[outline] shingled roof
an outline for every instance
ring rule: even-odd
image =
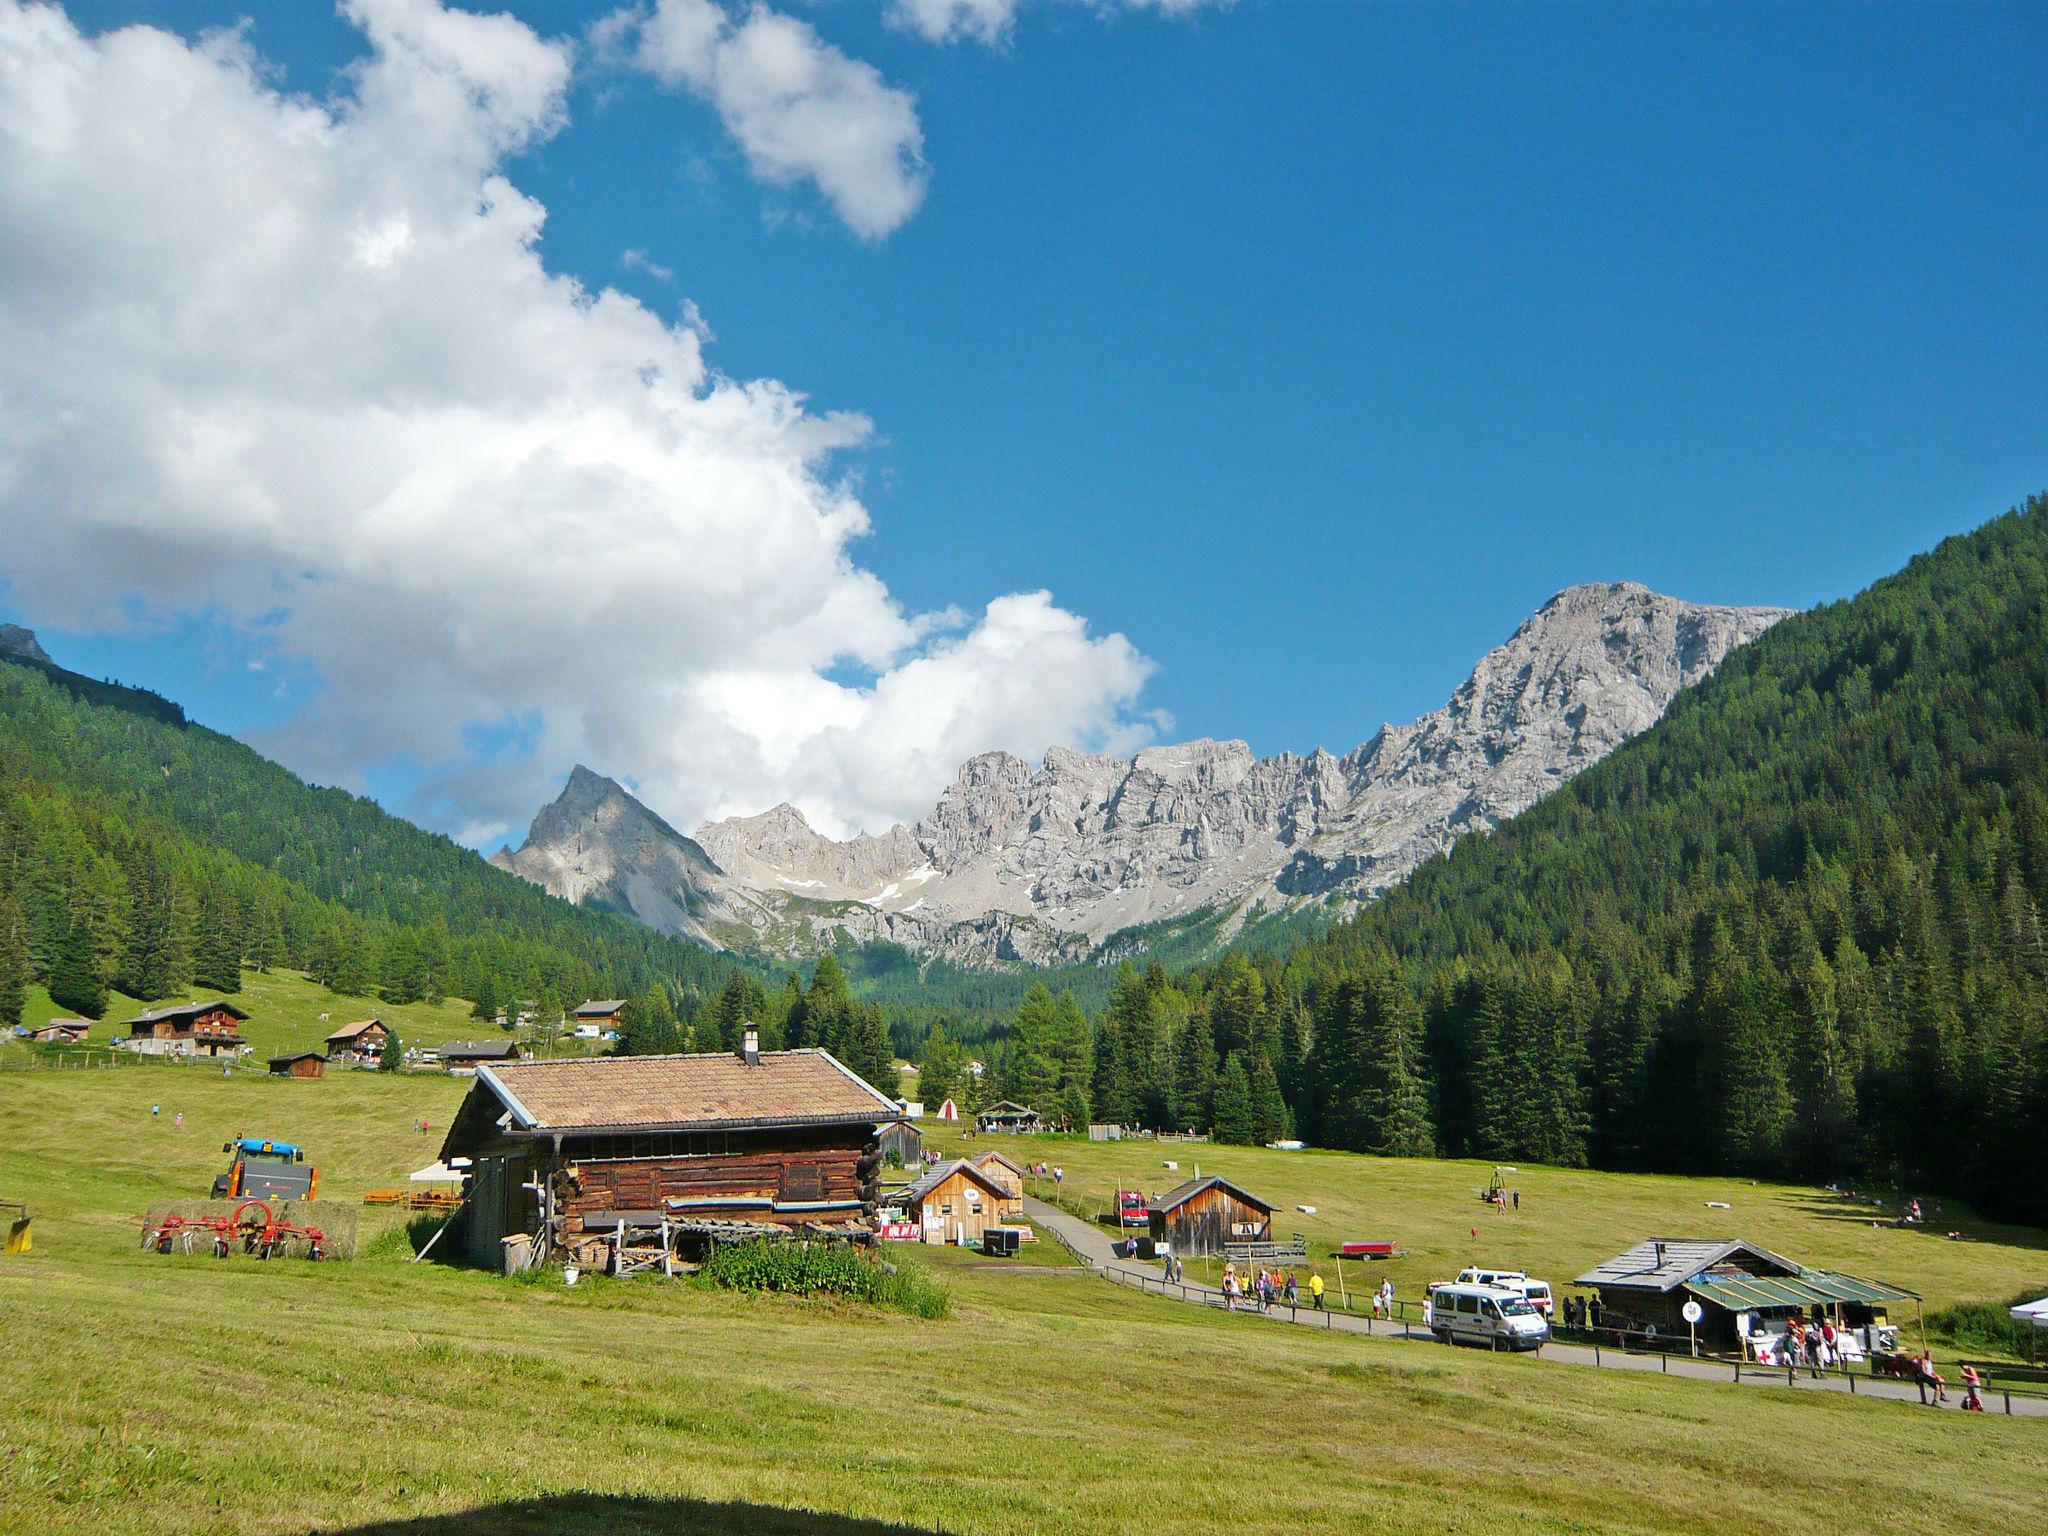
[[[382,1020],[372,1018],[348,1023],[324,1038],[330,1043],[350,1041],[359,1037],[368,1030],[375,1027],[383,1027]]]
[[[615,1016],[625,1007],[625,999],[602,999],[587,1001],[577,1007],[574,1011],[575,1016],[582,1017],[601,1018]]]
[[[732,1053],[613,1057],[479,1066],[476,1093],[492,1093],[511,1114],[510,1129],[527,1132],[685,1131],[723,1127],[875,1123],[898,1119],[897,1105],[823,1050],[763,1052],[753,1064]]]
[[[915,1205],[957,1172],[982,1186],[985,1190],[999,1198],[1010,1198],[1013,1192],[982,1168],[964,1159],[957,1159],[934,1166],[908,1187],[901,1198],[908,1205]]]

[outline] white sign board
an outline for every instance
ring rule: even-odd
[[[1703,1310],[1699,1302],[1694,1299],[1688,1299],[1681,1308],[1681,1315],[1686,1322],[1691,1325],[1695,1325],[1703,1318]]]

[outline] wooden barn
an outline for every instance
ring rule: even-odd
[[[1147,1209],[1150,1237],[1155,1245],[1170,1245],[1171,1252],[1180,1257],[1221,1256],[1229,1243],[1262,1243],[1271,1241],[1273,1206],[1228,1181],[1214,1175],[1194,1178],[1152,1202]]]
[[[1022,1219],[1023,1211],[1024,1169],[1001,1151],[986,1151],[970,1159],[974,1164],[1005,1189],[1003,1214],[1009,1218]]]
[[[380,1019],[367,1019],[346,1024],[325,1039],[329,1060],[360,1066],[374,1067],[381,1064],[383,1050],[391,1037],[391,1031]]]
[[[979,1245],[986,1229],[1004,1224],[1010,1215],[1011,1195],[1000,1180],[968,1160],[958,1159],[934,1167],[905,1191],[901,1199],[909,1219],[919,1227],[920,1240],[929,1244]]]
[[[328,1060],[321,1052],[305,1051],[270,1058],[268,1063],[270,1075],[306,1079],[322,1078]]]
[[[1036,1111],[1026,1106],[1005,1100],[988,1106],[976,1114],[977,1130],[986,1133],[1029,1134],[1042,1130],[1042,1119]]]
[[[217,1000],[166,1007],[147,1012],[121,1025],[127,1049],[143,1054],[214,1057],[240,1054],[247,1043],[237,1027],[250,1016],[229,1002]]]
[[[920,1167],[923,1156],[922,1135],[918,1128],[904,1119],[881,1129],[880,1144],[885,1166],[889,1163],[891,1154],[895,1155],[895,1165],[908,1169]]]
[[[52,1019],[46,1025],[31,1029],[30,1038],[37,1043],[56,1044],[75,1044],[84,1042],[90,1030],[90,1021],[75,1019]]]
[[[1888,1304],[1919,1299],[1912,1291],[1836,1272],[1812,1269],[1744,1240],[1647,1239],[1582,1276],[1575,1283],[1598,1292],[1601,1326],[1636,1331],[1655,1329],[1659,1335],[1679,1340],[1690,1337],[1681,1309],[1689,1299],[1700,1302],[1703,1314],[1696,1331],[1701,1345],[1711,1349],[1733,1349],[1744,1335],[1781,1332],[1787,1317],[1827,1317],[1847,1330],[1888,1323]]]
[[[618,1260],[612,1240],[623,1222],[630,1241],[644,1246],[653,1232],[666,1249],[692,1256],[718,1241],[808,1233],[870,1241],[881,1165],[877,1128],[895,1122],[895,1104],[822,1049],[759,1052],[751,1030],[740,1052],[482,1064],[441,1149],[442,1162],[471,1159],[465,1241],[472,1261],[496,1268],[507,1237],[538,1235],[534,1258],[566,1253],[592,1265]]]

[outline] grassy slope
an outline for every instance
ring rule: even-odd
[[[1091,1215],[1107,1207],[1118,1186],[1161,1192],[1200,1169],[1231,1178],[1276,1205],[1275,1229],[1306,1234],[1332,1285],[1338,1273],[1326,1258],[1343,1239],[1396,1240],[1406,1256],[1370,1267],[1370,1284],[1391,1276],[1400,1295],[1419,1297],[1424,1281],[1449,1278],[1468,1263],[1523,1269],[1558,1285],[1647,1237],[1743,1237],[1803,1262],[1882,1279],[1922,1293],[1930,1310],[1961,1300],[2000,1300],[2037,1281],[2048,1290],[2048,1232],[1984,1222],[1950,1204],[1946,1224],[1915,1231],[1873,1226],[1868,1205],[1814,1189],[1742,1179],[1632,1175],[1524,1166],[1508,1182],[1522,1192],[1522,1210],[1496,1216],[1479,1199],[1493,1166],[1484,1162],[1381,1159],[1353,1154],[1150,1142],[1096,1143],[1068,1137],[968,1140],[926,1122],[927,1143],[949,1154],[992,1147],[1062,1166],[1061,1201]],[[1944,1241],[1949,1226],[1965,1231],[1970,1241]],[[1051,1180],[1033,1180],[1032,1193],[1051,1194]],[[1346,1277],[1356,1283],[1366,1269],[1346,1262]],[[1160,1166],[1168,1157],[1181,1163],[1177,1173]],[[1731,1210],[1709,1210],[1708,1201],[1726,1201]],[[1297,1203],[1318,1207],[1314,1216],[1297,1212]],[[1911,1324],[1910,1303],[1896,1317]]]
[[[242,991],[228,1000],[251,1015],[242,1032],[255,1048],[254,1061],[290,1051],[324,1048],[325,1036],[346,1022],[379,1017],[396,1030],[405,1044],[439,1044],[452,1039],[497,1038],[498,1028],[470,1019],[468,1001],[451,998],[440,1004],[390,1004],[376,998],[335,994],[298,972],[244,970]],[[101,1046],[122,1032],[121,1023],[148,1009],[170,1005],[174,998],[145,1003],[115,993],[104,1018],[94,1024],[88,1041]],[[74,1016],[52,1004],[47,992],[39,986],[30,989],[23,1014],[23,1023],[33,1028],[51,1018]],[[192,1000],[217,998],[220,994],[197,989],[189,995]]]
[[[1386,1341],[1325,1337],[1139,1298],[1088,1279],[947,1263],[956,1315],[935,1324],[779,1299],[753,1300],[642,1281],[536,1285],[401,1261],[401,1243],[374,1243],[354,1266],[164,1258],[137,1253],[128,1216],[158,1195],[188,1193],[214,1171],[219,1141],[245,1123],[286,1123],[315,1148],[328,1192],[349,1196],[422,1162],[437,1140],[409,1129],[417,1117],[444,1124],[464,1085],[444,1078],[189,1079],[184,1133],[148,1119],[142,1073],[13,1074],[0,1094],[0,1198],[28,1198],[39,1210],[36,1252],[0,1263],[0,1394],[33,1410],[0,1417],[0,1532],[321,1532],[530,1500],[535,1529],[623,1532],[729,1527],[855,1536],[844,1518],[774,1522],[705,1503],[811,1508],[953,1532],[1099,1532],[1144,1518],[1181,1532],[1296,1533],[1306,1529],[1583,1532],[2038,1529],[2048,1517],[2048,1439],[2036,1423],[1932,1414],[1904,1405],[1667,1382]],[[491,1513],[404,1529],[447,1533],[504,1529]],[[599,1508],[591,1493],[628,1492],[657,1503]],[[1090,1149],[1061,1144],[1069,1168]]]

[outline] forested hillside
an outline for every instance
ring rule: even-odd
[[[0,660],[0,1025],[15,1022],[25,981],[44,981],[60,1005],[97,1018],[111,984],[143,999],[180,995],[193,986],[232,992],[242,963],[301,967],[340,993],[378,993],[397,1001],[452,993],[494,1006],[517,997],[547,1002],[665,987],[683,1001],[717,991],[727,967],[712,955],[616,916],[574,908],[348,793],[311,787],[236,741],[192,724],[159,696],[78,677],[57,667]]]
[[[2048,1127],[2048,500],[2041,499],[1950,541],[1859,596],[1783,622],[1677,701],[1660,725],[1490,836],[1468,838],[1347,924],[1258,967],[1274,1022],[1246,1050],[1275,1061],[1299,1128],[1326,1145],[1675,1170],[1719,1169],[1826,1179],[1891,1178],[1973,1196],[1988,1206],[2048,1218],[2048,1194],[2036,1174]],[[1228,963],[1193,978],[1195,995],[1244,979]],[[1302,1013],[1313,1044],[1289,1072]]]

